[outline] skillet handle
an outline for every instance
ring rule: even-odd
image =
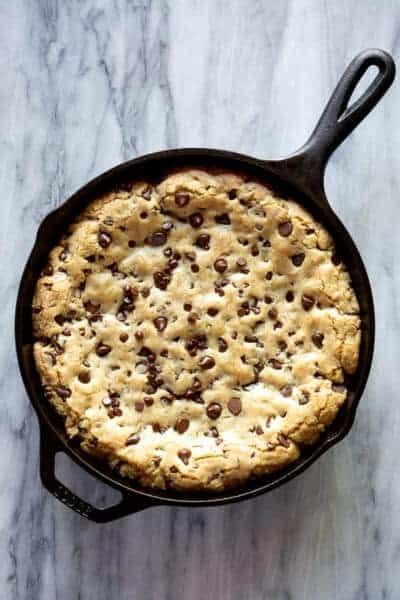
[[[41,480],[47,491],[64,504],[82,516],[93,522],[100,523],[106,523],[134,513],[154,505],[148,501],[133,495],[123,494],[122,500],[118,504],[102,509],[95,507],[82,499],[71,491],[58,480],[55,474],[55,457],[57,453],[63,451],[62,446],[47,429],[42,424],[40,438],[40,472]]]
[[[286,159],[275,163],[282,170],[296,179],[305,192],[317,193],[324,200],[323,181],[325,167],[330,156],[335,150],[376,105],[390,87],[395,77],[395,64],[392,57],[385,51],[378,49],[367,49],[358,54],[349,65],[337,85],[309,139],[300,149]],[[348,103],[356,87],[370,66],[375,66],[379,69],[377,75],[360,97],[349,106]]]

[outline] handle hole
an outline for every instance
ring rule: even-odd
[[[357,105],[365,94],[365,96],[368,90],[374,86],[374,82],[377,77],[379,73],[379,68],[375,65],[370,65],[357,83],[349,98],[345,104],[342,108],[342,111],[338,120],[339,122],[343,120],[355,109]]]
[[[104,509],[119,503],[122,498],[122,494],[92,476],[77,465],[63,452],[58,452],[55,457],[55,470],[56,478],[72,491],[75,494],[87,502],[99,509]]]

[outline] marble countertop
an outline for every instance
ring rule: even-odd
[[[9,600],[166,600],[215,598],[219,600],[397,600],[400,586],[398,563],[400,554],[399,386],[400,284],[399,270],[400,240],[397,230],[400,213],[400,89],[398,82],[368,118],[333,156],[326,175],[328,197],[356,240],[371,277],[376,304],[377,336],[373,369],[351,434],[297,479],[265,497],[221,508],[199,509],[154,508],[107,525],[97,525],[80,518],[44,491],[38,476],[38,426],[21,381],[14,352],[13,319],[18,281],[41,219],[83,183],[113,165],[136,155],[169,147],[204,146],[231,149],[265,158],[278,158],[300,146],[310,132],[339,76],[353,55],[365,47],[381,47],[399,57],[400,10],[397,2],[388,0],[358,2],[298,0],[274,2],[263,0],[148,0],[35,2],[19,0],[0,4],[0,133],[1,159],[0,244],[1,250],[0,327],[0,597]],[[57,467],[61,479],[95,503],[110,502],[114,494],[62,457]]]

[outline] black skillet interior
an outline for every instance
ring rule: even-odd
[[[391,85],[395,74],[394,62],[388,54],[380,50],[366,50],[357,56],[351,63],[337,86],[309,140],[301,149],[289,158],[278,161],[261,161],[247,156],[218,150],[196,149],[171,150],[144,156],[118,166],[101,175],[83,187],[59,208],[46,217],[40,226],[35,244],[24,271],[18,295],[15,327],[18,358],[26,389],[39,418],[41,437],[40,469],[42,482],[49,491],[72,509],[93,521],[106,522],[151,506],[162,504],[196,506],[214,505],[246,499],[270,490],[289,480],[302,471],[327,449],[346,435],[353,422],[357,405],[365,385],[371,364],[374,339],[374,316],[372,295],[368,278],[360,256],[351,238],[328,204],[323,187],[324,170],[330,155],[373,108]],[[348,382],[348,401],[332,426],[315,446],[303,452],[301,458],[283,471],[251,481],[244,488],[213,495],[193,494],[143,489],[134,482],[122,478],[104,463],[96,461],[83,452],[66,437],[63,422],[43,397],[40,383],[32,357],[32,340],[31,303],[35,284],[49,252],[77,213],[93,198],[126,180],[159,179],[166,173],[189,166],[237,171],[264,181],[278,189],[280,193],[294,197],[321,221],[332,234],[338,251],[349,269],[360,304],[362,323],[362,349],[357,373]],[[90,473],[122,492],[122,499],[119,504],[105,509],[96,508],[79,498],[58,481],[55,474],[55,454],[63,451]],[[371,65],[378,67],[378,73],[366,91],[349,108],[348,103],[356,86]]]

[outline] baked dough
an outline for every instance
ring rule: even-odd
[[[250,478],[281,469],[299,457],[303,447],[315,443],[346,400],[345,374],[352,374],[357,367],[360,342],[359,306],[347,270],[336,254],[330,235],[312,216],[293,200],[281,198],[266,186],[238,175],[189,170],[171,174],[155,187],[145,182],[128,183],[89,204],[72,225],[52,253],[38,281],[33,302],[34,356],[44,389],[44,396],[64,418],[68,435],[79,439],[83,449],[109,462],[114,469],[148,487],[216,491],[241,485]]]

